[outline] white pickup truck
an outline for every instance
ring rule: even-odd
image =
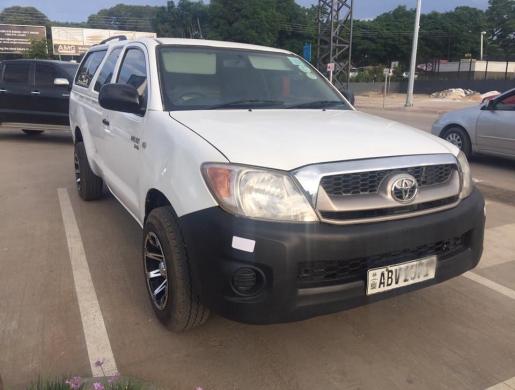
[[[454,145],[424,132],[397,123],[361,113],[313,67],[294,53],[272,48],[224,42],[181,39],[142,39],[97,45],[85,55],[75,79],[71,95],[70,118],[75,147],[75,168],[78,193],[86,202],[102,197],[103,183],[143,228],[142,261],[149,298],[159,320],[171,330],[181,331],[204,323],[210,310],[235,321],[254,324],[290,322],[356,307],[442,282],[476,267],[482,254],[485,217],[483,196],[475,189],[466,157]]]

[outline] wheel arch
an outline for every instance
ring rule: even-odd
[[[145,211],[143,225],[145,223],[150,213],[155,209],[161,207],[170,206],[173,210],[173,207],[171,203],[168,199],[162,192],[154,188],[150,188],[147,192],[145,200]]]

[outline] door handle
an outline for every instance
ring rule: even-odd
[[[2,89],[0,89],[0,93],[6,93],[7,91],[8,90]]]
[[[105,126],[110,126],[110,122],[106,119],[103,119],[102,122]]]
[[[38,91],[34,91],[30,93],[33,95],[40,95],[40,92]]]

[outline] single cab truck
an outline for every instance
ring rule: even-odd
[[[101,198],[104,184],[143,228],[142,269],[150,300],[158,319],[171,330],[182,331],[204,323],[210,311],[241,323],[266,324],[296,321],[364,305],[448,280],[476,267],[482,255],[486,205],[481,194],[475,189],[466,157],[451,143],[407,126],[358,112],[317,70],[294,53],[278,49],[234,43],[184,39],[141,39],[101,44],[90,49],[79,67],[71,93],[70,116],[75,146],[75,168],[78,193],[87,201]]]

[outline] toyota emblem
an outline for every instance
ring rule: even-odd
[[[397,180],[393,183],[391,192],[394,199],[398,202],[404,204],[410,203],[414,200],[418,193],[418,184],[416,180],[412,177],[404,177]]]

